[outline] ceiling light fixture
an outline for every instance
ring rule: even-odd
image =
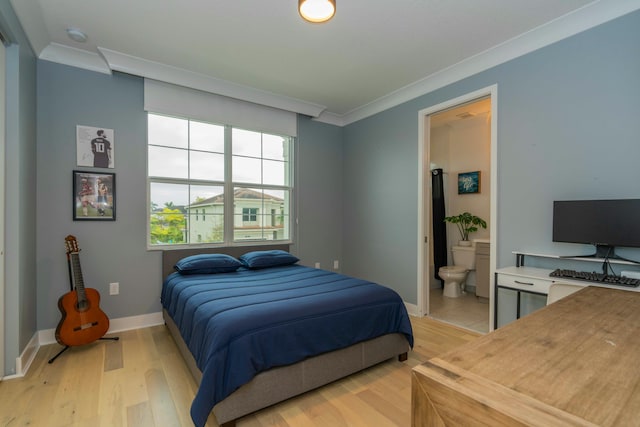
[[[298,11],[302,18],[313,23],[322,23],[328,21],[334,16],[336,9],[336,0],[299,0]]]
[[[78,29],[73,28],[69,28],[66,30],[69,38],[77,42],[82,43],[86,42],[88,38],[86,34],[80,30]]]

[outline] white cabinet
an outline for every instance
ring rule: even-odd
[[[496,270],[495,278],[494,301],[494,329],[498,329],[498,319],[499,295],[501,289],[515,292],[516,296],[516,304],[515,319],[521,318],[523,308],[523,295],[538,295],[538,297],[529,297],[534,300],[525,312],[526,313],[539,308],[545,304],[550,285],[556,282],[560,282],[577,284],[581,286],[588,286],[592,284],[591,282],[578,281],[572,280],[559,280],[548,275],[553,270],[533,267],[519,266],[521,267],[508,267]],[[509,317],[513,316],[513,312],[508,316]],[[544,297],[541,301],[540,295]]]
[[[550,284],[555,281],[549,277],[550,270],[531,267],[507,267],[496,271],[496,286],[527,292],[547,295]]]
[[[496,270],[494,293],[494,329],[498,329],[500,290],[504,294],[507,289],[512,295],[515,291],[516,299],[516,310],[514,314],[512,310],[503,310],[503,318],[505,315],[504,311],[510,313],[506,316],[512,320],[515,313],[515,319],[519,319],[522,314],[522,308],[523,294],[528,295],[538,295],[538,297],[528,297],[526,300],[541,300],[540,296],[546,297],[549,287],[553,281],[549,276],[551,270],[529,267],[509,267]],[[533,310],[541,307],[545,302],[539,301],[534,306]],[[530,307],[525,312],[531,311]],[[504,298],[509,295],[503,295]],[[505,301],[509,301],[508,297]]]

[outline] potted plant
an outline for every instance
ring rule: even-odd
[[[477,231],[479,226],[486,229],[487,225],[484,220],[468,212],[463,213],[455,216],[444,217],[444,221],[449,223],[456,224],[462,238],[459,244],[462,246],[470,246],[471,242],[469,242],[469,234]]]

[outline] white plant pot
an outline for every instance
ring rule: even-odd
[[[459,246],[468,247],[472,246],[472,242],[468,240],[461,240],[458,242]]]

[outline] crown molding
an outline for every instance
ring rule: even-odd
[[[640,0],[602,0],[583,7],[476,55],[415,82],[341,116],[343,126],[347,125],[391,108],[448,85],[564,39],[637,10],[640,9]]]
[[[341,127],[345,126],[344,116],[329,112],[330,111],[324,111],[317,117],[313,118],[313,120],[328,124],[330,124]]]
[[[73,48],[55,43],[51,43],[40,52],[39,59],[45,60],[88,70],[106,74],[112,74],[110,67],[100,55],[85,50]]]
[[[279,109],[307,115],[316,118],[326,107],[260,90],[253,88],[171,66],[135,57],[104,48],[98,47],[99,52],[103,55],[111,69],[148,78],[208,92]]]

